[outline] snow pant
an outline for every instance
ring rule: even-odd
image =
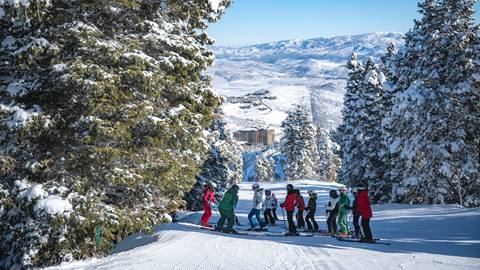
[[[212,214],[211,208],[209,204],[206,204],[202,207],[204,207],[204,212],[201,218],[200,223],[203,225],[205,225],[209,223],[209,219],[211,218]]]
[[[220,214],[220,218],[218,222],[216,227],[222,230],[225,222],[226,219],[227,221],[227,230],[233,230],[233,226],[235,222],[235,216],[233,211],[231,211],[219,209]]]
[[[272,209],[266,209],[263,213],[264,215],[265,225],[275,225],[275,220],[272,214]]]
[[[297,227],[300,228],[305,228],[305,222],[303,216],[303,210],[298,210],[296,217],[297,221]]]
[[[279,219],[276,213],[276,208],[272,209],[273,216],[276,221],[280,220]]]
[[[361,231],[359,223],[360,215],[354,213],[353,216],[353,224],[355,231],[355,237],[358,238],[360,237],[361,233]]]
[[[293,220],[293,215],[294,211],[287,211],[287,215],[288,227],[290,233],[297,233],[297,232],[294,221]]]
[[[318,223],[315,220],[315,218],[314,213],[310,213],[310,211],[306,216],[305,220],[306,220],[307,227],[309,231],[313,231],[317,232],[319,229]]]
[[[257,209],[253,208],[252,209],[248,215],[248,217],[249,223],[251,227],[255,227],[256,225],[253,219],[253,216],[255,216],[260,227],[264,227],[263,220],[262,220],[260,215],[261,209]]]
[[[331,213],[330,213],[327,219],[327,224],[329,233],[332,234],[337,234],[337,231],[338,233],[336,218],[337,220],[338,213],[333,214]]]
[[[371,241],[373,240],[373,238],[370,227],[369,222],[370,224],[370,218],[362,218],[361,221],[362,227],[364,234],[364,239]]]
[[[348,212],[340,212],[339,214],[338,221],[340,228],[340,233],[349,233],[348,224]]]

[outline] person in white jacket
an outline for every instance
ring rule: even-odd
[[[330,199],[326,206],[327,222],[328,230],[330,235],[334,236],[337,234],[338,230],[336,219],[337,219],[339,212],[338,202],[339,200],[339,196],[336,190],[331,190],[329,194],[330,195]]]
[[[263,212],[265,223],[265,225],[275,225],[275,221],[274,217],[272,213],[272,210],[276,208],[276,204],[275,199],[272,195],[271,191],[269,190],[265,190],[265,199],[263,203]]]
[[[253,206],[248,216],[249,223],[251,227],[251,228],[247,230],[254,230],[256,226],[256,225],[253,219],[253,216],[255,216],[260,227],[260,229],[264,229],[265,225],[261,217],[261,212],[263,204],[263,189],[261,188],[260,187],[258,183],[254,183],[252,186],[252,190],[254,191],[253,200]]]

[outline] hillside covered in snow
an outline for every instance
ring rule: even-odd
[[[327,130],[337,127],[341,119],[340,113],[347,75],[346,62],[352,53],[357,52],[361,60],[371,57],[377,60],[385,53],[388,45],[392,42],[403,44],[403,35],[396,33],[373,33],[369,34],[300,40],[290,40],[240,47],[214,47],[216,61],[212,69],[214,77],[214,87],[219,94],[226,97],[241,97],[263,89],[269,90],[274,99],[263,99],[262,101],[269,108],[265,110],[255,106],[245,106],[239,103],[226,102],[223,107],[229,126],[232,130],[260,125],[271,126],[277,129],[290,111],[298,104],[311,111],[314,123],[320,125]]]
[[[268,236],[263,233],[249,232],[251,235],[240,235],[222,234],[202,229],[196,224],[202,212],[190,212],[177,223],[160,225],[152,235],[140,233],[132,235],[117,245],[110,255],[104,258],[73,262],[50,268],[48,270],[99,269],[216,269],[243,270],[266,269],[333,269],[337,270],[376,269],[477,269],[480,264],[480,234],[478,230],[480,213],[479,209],[468,209],[452,205],[436,206],[414,206],[394,204],[373,205],[374,216],[372,226],[374,237],[380,237],[380,241],[391,245],[340,242],[333,237],[316,235],[312,237],[288,237]],[[338,184],[310,181],[298,181],[292,183],[306,194],[306,190],[315,190],[318,195],[316,219],[322,229],[326,229],[324,206],[327,202],[329,190],[339,188]],[[236,212],[242,224],[247,224],[247,215],[250,210],[253,193],[249,183],[240,184],[239,201]],[[284,199],[286,181],[261,185],[277,194],[280,201]],[[277,225],[268,227],[270,232],[284,232],[284,224],[281,220]],[[211,221],[216,222],[219,213],[215,213]],[[282,212],[278,209],[281,218]]]

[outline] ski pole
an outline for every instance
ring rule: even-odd
[[[284,209],[282,208],[281,207],[282,211],[282,215],[283,219],[284,227],[285,232],[287,232],[286,220],[285,219]]]

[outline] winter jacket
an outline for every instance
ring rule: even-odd
[[[339,215],[348,213],[348,211],[350,207],[350,201],[348,195],[345,193],[341,193],[340,196],[340,198],[338,202],[339,212],[341,214]]]
[[[253,203],[253,208],[256,209],[262,209],[263,197],[263,189],[259,188],[258,188],[254,190]]]
[[[263,204],[263,208],[266,209],[273,209],[277,208],[275,206],[275,199],[271,196],[267,196],[264,201]]]
[[[317,198],[317,194],[313,193],[315,194],[310,195],[310,199],[309,199],[307,208],[305,209],[308,210],[310,214],[315,214],[316,210],[316,204]]]
[[[298,195],[293,190],[289,190],[288,193],[287,197],[286,197],[284,202],[282,204],[286,211],[290,211],[290,212],[294,211],[296,206],[298,203]]]
[[[234,188],[232,186],[224,195],[222,199],[219,204],[219,209],[226,211],[234,211],[238,201],[238,196]]]
[[[330,197],[330,199],[326,206],[325,207],[328,212],[329,210],[331,214],[335,214],[338,213],[338,204],[339,198],[338,196],[336,197]]]
[[[357,208],[363,218],[370,218],[373,216],[370,204],[368,197],[368,190],[362,190],[358,192],[357,203]]]
[[[215,200],[214,193],[209,187],[205,187],[203,198],[203,204],[204,208],[209,206],[210,204],[210,202],[214,202]]]

